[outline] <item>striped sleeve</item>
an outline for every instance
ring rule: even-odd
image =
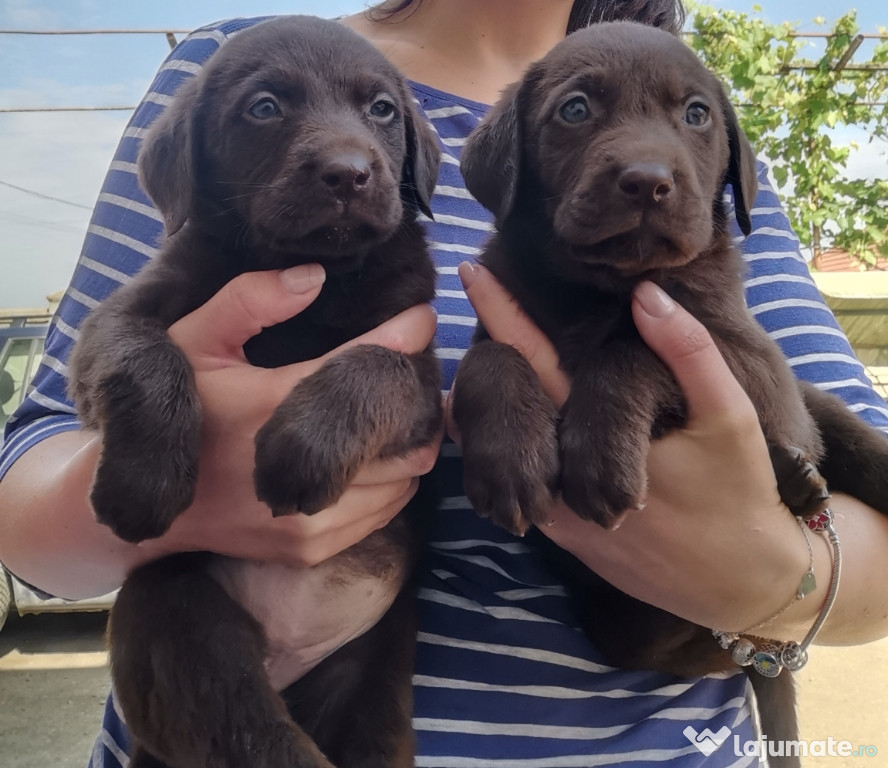
[[[747,239],[740,243],[748,268],[745,284],[748,307],[758,321],[778,343],[797,377],[810,382],[841,397],[849,407],[872,426],[888,432],[888,407],[873,387],[833,314],[820,293],[800,252],[799,243],[769,179],[767,167],[759,162],[759,190],[751,214],[753,230]]]
[[[79,428],[73,404],[67,394],[67,362],[80,326],[86,314],[115,289],[139,270],[154,253],[162,232],[161,216],[138,186],[136,158],[145,130],[161,112],[184,81],[193,76],[229,36],[262,19],[237,19],[206,27],[192,33],[172,51],[159,70],[147,93],[128,123],[102,186],[72,279],[49,328],[43,357],[26,399],[9,420],[0,456],[0,479],[23,453],[42,440],[60,432]]]

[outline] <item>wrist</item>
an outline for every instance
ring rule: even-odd
[[[792,640],[799,641],[803,639],[819,616],[830,589],[833,565],[833,553],[829,541],[824,533],[808,532],[808,539],[811,549],[810,565],[814,578],[814,586],[805,596],[792,601],[783,613],[755,629],[752,634],[776,640],[787,641]]]

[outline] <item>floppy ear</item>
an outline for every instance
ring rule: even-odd
[[[440,150],[435,132],[419,114],[413,103],[412,95],[405,87],[405,119],[407,151],[402,171],[401,187],[410,194],[421,212],[433,219],[430,203],[437,182],[440,163]]]
[[[723,99],[723,107],[729,142],[729,162],[725,181],[733,187],[736,219],[744,235],[749,235],[751,231],[750,211],[757,192],[757,179],[755,154],[740,126],[735,112],[725,95]]]
[[[514,202],[517,185],[521,151],[519,137],[518,100],[519,82],[508,87],[486,117],[470,135],[462,153],[460,167],[469,191],[483,206],[493,212],[497,221],[502,221],[509,213]]]
[[[193,125],[198,104],[201,77],[193,77],[178,90],[170,105],[150,126],[142,143],[138,157],[139,180],[142,187],[163,215],[167,236],[172,235],[182,227],[190,214],[193,200],[194,175],[193,140],[194,129]]]

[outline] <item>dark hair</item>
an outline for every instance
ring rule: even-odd
[[[622,20],[634,21],[661,28],[674,34],[679,34],[685,22],[685,10],[681,0],[574,0],[569,19],[566,34],[598,22]],[[399,12],[420,4],[423,0],[389,0],[369,9],[369,17],[374,20],[384,20]]]

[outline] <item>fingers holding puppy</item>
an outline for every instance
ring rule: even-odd
[[[459,267],[459,274],[467,296],[483,326],[493,339],[514,346],[530,364],[539,377],[544,390],[557,406],[562,406],[570,391],[570,380],[559,366],[557,352],[549,340],[521,308],[516,301],[485,267],[464,261]]]
[[[318,265],[304,265],[287,270],[246,273],[235,278],[205,304],[170,327],[170,338],[185,354],[193,368],[202,407],[200,465],[195,501],[171,529],[168,541],[158,543],[167,550],[206,549],[236,556],[303,563],[316,562],[353,544],[373,530],[386,524],[412,498],[417,477],[431,469],[441,437],[433,435],[428,445],[397,458],[366,462],[331,507],[318,513],[309,525],[304,514],[273,520],[266,505],[256,500],[253,479],[256,434],[287,395],[334,356],[361,345],[377,345],[409,354],[427,349],[435,333],[435,314],[429,305],[415,306],[322,357],[273,369],[253,367],[244,357],[243,343],[264,328],[281,322],[307,308],[324,287],[324,270]]]

